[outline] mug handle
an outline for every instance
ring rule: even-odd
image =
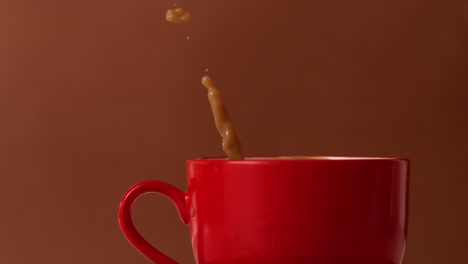
[[[142,237],[135,227],[132,220],[131,209],[133,204],[137,198],[144,194],[152,192],[161,194],[170,199],[174,203],[181,218],[184,223],[188,225],[188,214],[186,204],[186,194],[177,188],[169,184],[159,181],[143,181],[132,186],[126,193],[122,199],[119,208],[119,213],[118,217],[120,226],[123,233],[131,244],[140,252],[156,264],[177,264],[177,262],[167,256],[154,247]]]

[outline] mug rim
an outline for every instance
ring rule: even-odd
[[[350,156],[342,155],[344,156],[326,155],[254,155],[250,156],[245,156],[245,160],[229,160],[226,156],[210,157],[203,157],[199,158],[189,159],[188,162],[227,162],[231,163],[254,162],[317,162],[358,161],[405,161],[409,162],[409,158],[397,157],[375,156]]]

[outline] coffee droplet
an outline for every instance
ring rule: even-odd
[[[190,40],[190,36],[187,36],[186,39],[189,40]]]
[[[211,107],[216,127],[222,138],[222,146],[223,150],[227,157],[231,160],[243,160],[244,158],[242,152],[241,147],[234,130],[233,124],[225,107],[221,96],[221,92],[216,88],[215,88],[211,78],[208,76],[204,76],[202,79],[202,84],[207,88],[208,92],[208,97]]]
[[[171,9],[166,12],[166,20],[169,22],[175,23],[177,24],[187,22],[191,20],[191,13],[179,7],[180,8]]]

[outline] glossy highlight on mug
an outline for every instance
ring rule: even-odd
[[[253,161],[260,160],[266,161],[267,160],[276,160],[274,161],[281,160],[408,160],[407,158],[393,157],[379,157],[357,156],[330,156],[308,155],[283,155],[279,156],[246,156],[244,160],[249,160]],[[225,157],[206,157],[204,158],[198,158],[193,160],[230,160]]]

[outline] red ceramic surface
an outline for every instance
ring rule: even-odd
[[[122,231],[133,246],[156,264],[175,264],[176,262],[147,243],[134,227],[131,217],[131,207],[135,200],[144,193],[155,192],[163,194],[174,202],[183,222],[189,225],[195,258],[199,264],[282,264],[286,263],[305,264],[400,264],[404,253],[407,232],[409,161],[401,158],[329,157],[332,159],[300,160],[255,160],[234,161],[211,159],[197,159],[187,161],[188,189],[185,193],[170,185],[159,181],[147,181],[136,184],[125,195],[120,205],[119,218]]]

